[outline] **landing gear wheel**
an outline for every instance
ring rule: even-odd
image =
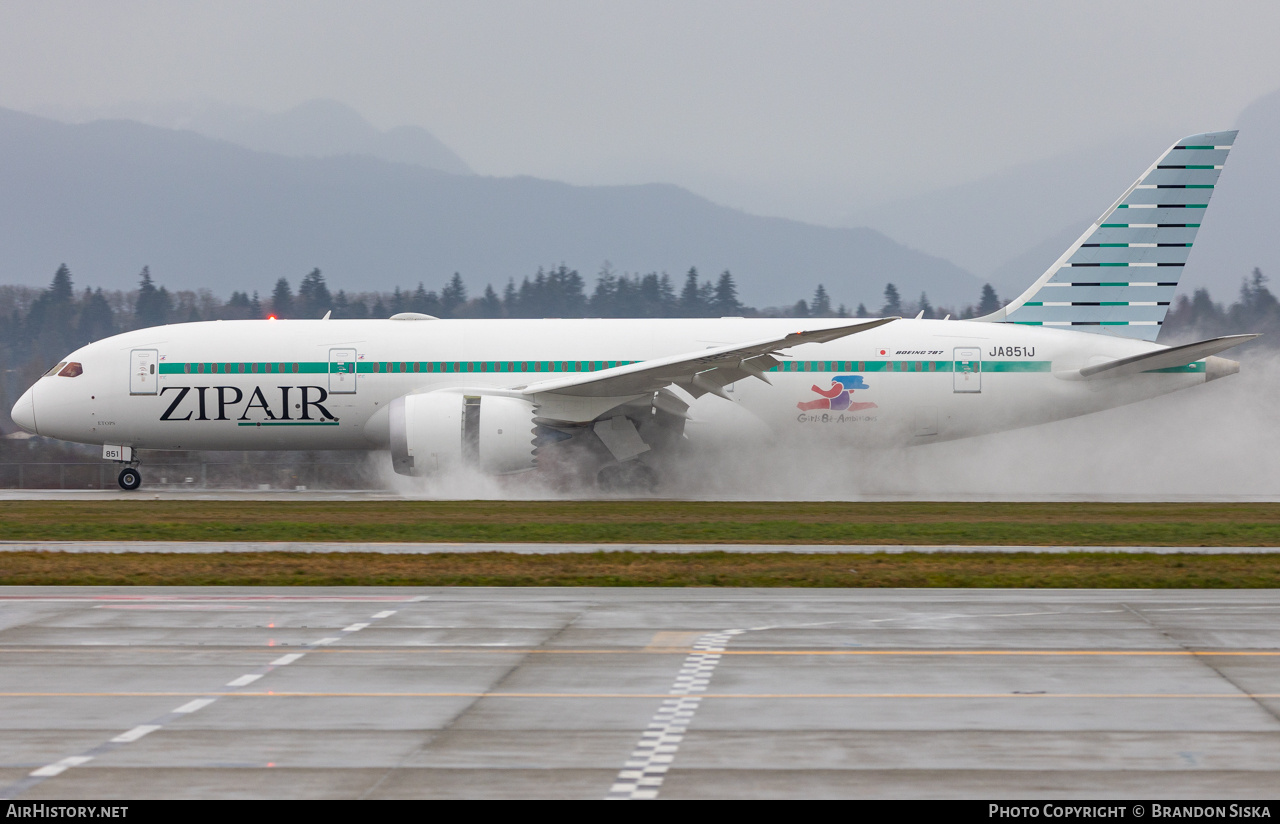
[[[658,485],[658,475],[651,467],[639,461],[628,461],[623,463],[610,464],[603,467],[598,471],[596,481],[599,488],[604,492],[621,493],[652,493]]]
[[[118,484],[123,490],[130,491],[137,490],[140,486],[142,481],[140,473],[136,468],[128,467],[121,471],[118,477]]]

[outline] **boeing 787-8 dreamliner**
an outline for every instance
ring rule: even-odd
[[[498,475],[534,469],[541,448],[576,440],[603,488],[653,487],[660,456],[682,446],[691,403],[734,403],[782,437],[812,438],[837,451],[862,444],[919,443],[966,437],[1091,413],[1201,384],[1238,371],[1238,364],[1215,355],[1255,336],[1237,335],[1171,347],[1155,343],[1236,132],[1188,136],[1170,148],[1019,297],[991,315],[974,319],[649,319],[441,320],[409,313],[382,320],[262,320],[177,324],[119,334],[73,351],[26,392],[13,408],[12,419],[29,432],[103,447],[103,457],[121,463],[120,486],[134,490],[141,484],[138,450],[388,450],[395,472],[418,476],[467,465]]]

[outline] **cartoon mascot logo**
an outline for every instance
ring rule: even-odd
[[[851,376],[835,376],[831,387],[825,390],[816,385],[811,386],[811,390],[823,397],[817,399],[796,404],[799,410],[806,411],[825,409],[844,411],[855,411],[878,407],[874,402],[861,403],[852,401],[853,390],[869,388],[861,375]]]

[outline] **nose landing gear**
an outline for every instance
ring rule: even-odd
[[[142,479],[139,470],[135,467],[130,466],[123,469],[119,474],[118,479],[118,483],[121,488],[126,491],[132,491],[136,490],[140,487]]]

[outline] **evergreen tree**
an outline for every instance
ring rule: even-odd
[[[333,313],[332,317],[336,319],[346,319],[351,317],[349,310],[349,302],[344,290],[340,290],[334,295],[333,302]]]
[[[134,309],[136,328],[147,328],[167,324],[172,308],[172,301],[165,287],[155,288],[148,266],[144,266],[141,273],[139,290]]]
[[[255,317],[252,308],[252,303],[247,293],[234,291],[220,313],[222,319],[247,319]]]
[[[831,302],[823,284],[818,284],[813,299],[810,309],[812,316],[817,317],[827,317],[831,315]]]
[[[810,316],[810,308],[806,301],[802,299],[793,306],[790,313],[792,317],[803,318]]]
[[[700,288],[696,267],[691,267],[687,273],[684,285],[679,298],[679,314],[684,317],[700,317],[704,315],[706,308],[703,302],[703,294]]]
[[[74,290],[71,275],[65,263],[60,265],[55,274],[47,293],[50,302],[60,305],[69,305],[74,299]],[[149,281],[149,273],[145,266],[143,271]]]
[[[91,292],[86,287],[81,303],[77,325],[77,333],[78,345],[82,345],[111,336],[116,333],[114,314],[101,288]]]
[[[74,289],[70,272],[66,265],[62,263],[56,271],[50,286],[33,301],[28,309],[25,324],[14,324],[14,328],[25,327],[25,334],[19,335],[14,342],[25,348],[31,347],[33,352],[44,358],[60,357],[73,347],[73,339],[69,336],[74,320]]]
[[[293,294],[290,286],[286,278],[282,277],[277,281],[273,290],[271,301],[271,313],[274,317],[282,319],[294,316]]]
[[[514,282],[514,278],[509,278],[508,283],[504,290],[502,301],[503,305],[503,314],[507,317],[516,317],[518,297],[517,291]]]
[[[595,288],[588,304],[590,313],[593,317],[616,317],[616,298],[618,279],[610,263],[605,261],[598,274]]]
[[[263,309],[257,289],[253,293],[250,303],[251,318],[255,319],[259,319],[263,318]]]
[[[479,301],[478,309],[481,318],[502,318],[502,301],[494,289],[491,284],[487,284],[483,295]]]
[[[301,282],[297,295],[297,313],[304,318],[318,318],[332,310],[333,306],[332,298],[320,269],[315,267]]]
[[[449,282],[441,291],[440,300],[442,317],[453,317],[456,311],[467,302],[467,294],[465,286],[459,273],[455,272]]]
[[[992,285],[988,283],[983,286],[980,299],[976,310],[977,316],[981,317],[992,313],[1001,308],[1001,304],[997,295]]]
[[[421,281],[417,288],[410,297],[402,298],[404,308],[397,311],[404,311],[430,315],[434,317],[447,317],[439,295],[433,290],[427,291]]]
[[[715,313],[722,317],[740,316],[743,312],[743,307],[737,296],[736,285],[730,271],[726,269],[719,277],[715,289],[713,303]]]
[[[857,309],[856,308],[855,317],[860,318],[865,318],[870,317],[869,313],[864,303],[859,302]]]
[[[893,316],[901,316],[903,311],[900,296],[897,287],[892,283],[888,283],[885,288],[884,293],[884,298],[885,302],[880,315],[884,317]]]
[[[919,312],[923,312],[922,318],[934,318],[934,310],[927,297],[926,293],[922,292],[917,309]]]

